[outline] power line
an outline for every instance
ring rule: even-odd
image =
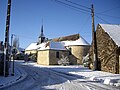
[[[105,23],[112,24],[102,18],[97,16],[98,15],[95,15],[97,18],[105,22]]]
[[[104,11],[97,13],[99,14],[107,12],[113,10],[117,8],[120,8],[120,6],[119,6],[112,8]]]
[[[68,6],[70,8],[74,9],[75,10],[82,12],[86,14],[86,13],[88,14],[88,13],[91,14],[91,11],[90,10],[92,9],[88,7],[73,2],[68,0],[64,0],[65,2],[63,2],[59,0],[52,0],[55,1],[57,3],[65,6]],[[108,10],[106,10],[100,13],[97,12],[94,12],[95,14],[97,14],[97,15],[95,15],[99,19],[107,23],[111,24],[107,21],[103,19],[100,17],[98,15],[103,15],[108,17],[117,18],[117,19],[120,18],[120,17],[112,16],[111,15],[103,14],[104,12],[109,11],[115,9],[115,8],[119,8],[119,7],[112,8]],[[65,2],[68,2],[68,3],[65,3]],[[71,5],[71,4],[74,4],[74,5]],[[80,8],[80,7],[83,7],[83,8]],[[86,9],[83,9],[83,8],[86,8]],[[70,5],[69,3],[71,3]],[[75,7],[74,5],[76,5]],[[86,9],[88,9],[86,10]],[[78,7],[79,6],[79,7]],[[89,9],[89,10],[88,10]],[[83,11],[84,11],[84,12]]]
[[[91,12],[89,10],[83,9],[69,4],[58,0],[54,0],[54,1],[63,5],[65,5],[79,10],[87,12]]]
[[[74,9],[72,10],[76,11],[80,13],[81,12],[87,15],[88,15],[88,12],[85,12],[75,8],[65,5],[63,6],[66,7],[70,9]],[[63,4],[56,2],[57,3],[63,5]],[[89,12],[89,14],[90,14],[90,13]]]
[[[113,16],[105,14],[100,13],[102,14],[98,13],[94,13],[96,14],[105,16],[113,18],[120,19],[120,17],[118,16]]]
[[[73,4],[84,8],[92,10],[91,9],[91,8],[78,4],[68,0],[65,0],[65,1]]]
[[[104,14],[109,11],[114,10],[117,8],[120,8],[120,6],[116,6],[118,7],[111,8],[107,10],[100,12],[96,12],[95,14],[103,15],[108,17],[117,18],[118,19],[119,18],[120,20],[120,17],[119,16],[115,16]]]

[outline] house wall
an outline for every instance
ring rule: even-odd
[[[40,50],[42,51],[38,51],[37,58],[37,63],[43,65],[49,65],[49,50]]]
[[[64,50],[50,50],[49,57],[50,63],[48,64],[53,65],[54,65],[58,64],[58,60],[60,60],[62,56],[62,55],[67,56],[68,56],[69,52],[68,54],[68,51]],[[59,58],[56,58],[56,52],[59,52]]]
[[[68,56],[69,59],[71,64],[76,64],[77,63],[76,59],[73,55],[69,55],[69,51],[67,50],[41,50],[39,51],[38,52],[37,63],[43,65],[57,65],[58,63],[58,59],[59,61],[62,57],[62,55],[67,56]],[[56,57],[56,53],[59,52],[59,58]]]
[[[67,46],[69,47],[65,47],[69,49],[70,48],[71,48],[71,52],[73,56],[71,58],[74,56],[77,60],[77,64],[82,64],[82,60],[84,56],[86,56],[89,51],[90,46]],[[75,61],[75,60],[74,59],[74,61]]]
[[[37,50],[25,50],[25,54],[33,54],[37,53]]]
[[[117,54],[117,50],[118,48],[114,41],[113,41],[111,37],[110,39],[110,36],[102,29],[100,25],[98,25],[97,28],[96,33],[97,47],[97,51],[98,59],[99,63],[98,64],[99,68],[103,71],[114,73],[118,73],[118,69],[117,69],[119,65],[118,59],[119,61],[118,57],[119,58]]]

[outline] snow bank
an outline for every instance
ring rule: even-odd
[[[0,89],[4,88],[5,87],[9,86],[22,80],[26,78],[27,74],[25,71],[20,68],[16,67],[18,68],[15,68],[14,73],[15,71],[14,76],[9,75],[8,77],[0,76]]]

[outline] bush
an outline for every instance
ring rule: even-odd
[[[20,53],[16,55],[14,59],[21,60],[25,59],[24,58],[24,54],[22,53]]]
[[[28,59],[36,62],[37,60],[37,58],[36,54],[30,54],[28,58],[30,58]]]
[[[59,65],[64,65],[65,66],[70,64],[69,58],[66,56],[66,58],[63,54],[62,57],[58,62]]]
[[[84,67],[89,67],[90,63],[89,58],[89,54],[88,54],[84,57],[83,58],[83,63]]]

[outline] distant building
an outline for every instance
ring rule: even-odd
[[[118,74],[119,73],[120,75],[120,25],[104,24],[98,24],[96,32],[97,48],[98,64],[98,68],[102,70],[103,71],[114,73]],[[92,57],[92,51],[91,53],[91,59]]]
[[[25,53],[30,54],[36,54],[37,52],[38,46],[37,41],[36,43],[32,43],[25,49]]]

